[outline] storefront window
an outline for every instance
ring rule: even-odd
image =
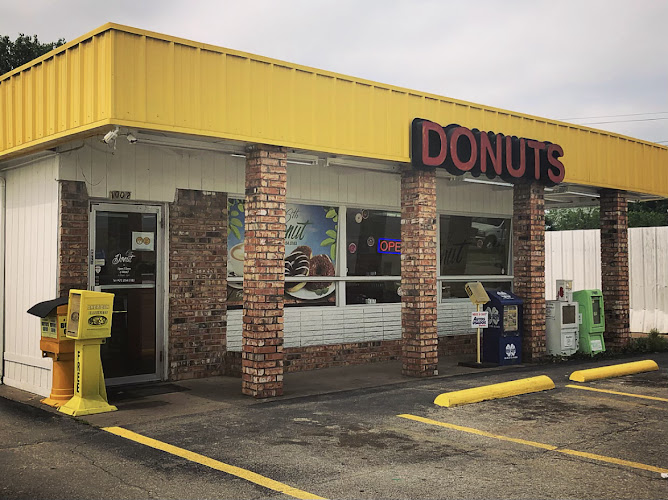
[[[401,276],[401,222],[400,213],[358,208],[347,208],[346,224],[347,277],[356,277]],[[390,280],[352,281],[346,282],[346,304],[382,303],[399,302],[400,298],[397,292],[400,285],[400,280]]]
[[[508,275],[508,264],[510,229],[510,219],[441,215],[440,220],[440,274],[444,276],[479,275]]]
[[[466,281],[442,281],[442,300],[458,298],[464,298],[468,299],[468,296],[465,290],[465,285]],[[483,280],[482,283],[486,290],[501,290],[511,292],[512,290],[512,281],[487,281]]]
[[[336,275],[336,252],[338,236],[338,208],[326,206],[295,204],[286,204],[286,233],[284,266],[286,279],[284,305],[289,306],[336,305],[336,282],[314,279],[320,277],[332,277]],[[228,243],[228,309],[241,308],[243,304],[243,277],[244,245],[244,200],[228,199],[229,220]]]

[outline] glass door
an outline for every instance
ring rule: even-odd
[[[102,345],[101,354],[105,378],[109,385],[155,380],[160,379],[161,367],[162,335],[157,335],[161,330],[162,310],[159,292],[162,288],[161,208],[156,206],[101,204],[92,205],[90,280],[91,289],[115,294],[111,337]]]

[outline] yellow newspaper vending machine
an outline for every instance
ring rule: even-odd
[[[60,407],[59,411],[74,416],[87,415],[111,411],[116,411],[116,407],[108,404],[103,371],[100,355],[100,347],[106,338],[111,337],[111,328],[114,294],[84,290],[70,290],[67,317],[66,336],[75,340],[74,357],[74,395],[70,401]]]

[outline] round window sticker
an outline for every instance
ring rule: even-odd
[[[362,213],[362,217],[363,219],[367,219],[369,217],[369,213],[368,210],[363,210]]]
[[[356,252],[357,246],[355,243],[350,243],[348,247],[348,249],[349,253],[353,254]]]
[[[369,247],[373,247],[375,243],[375,240],[373,236],[369,236],[367,240],[367,244]]]
[[[357,213],[355,216],[355,222],[357,223],[361,223],[363,219],[363,217],[362,213]]]
[[[398,287],[397,289],[397,293],[401,298],[404,294],[404,292],[402,288],[403,287]]]

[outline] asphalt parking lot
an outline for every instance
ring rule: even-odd
[[[579,365],[548,365],[427,380],[411,380],[387,386],[275,401],[203,406],[202,410],[180,415],[161,415],[161,406],[152,404],[153,418],[137,419],[118,426],[134,441],[97,428],[120,423],[123,404],[117,413],[88,417],[85,423],[1,399],[0,425],[4,428],[0,464],[5,471],[14,471],[4,483],[2,496],[41,498],[267,498],[666,498],[668,494],[668,456],[668,355],[649,356],[657,362],[661,370],[586,383],[571,383],[567,376]],[[553,390],[449,408],[438,407],[432,403],[440,393],[537,375],[548,374],[557,386]],[[80,479],[74,483],[63,479],[74,473]],[[8,433],[13,424],[22,430]]]

